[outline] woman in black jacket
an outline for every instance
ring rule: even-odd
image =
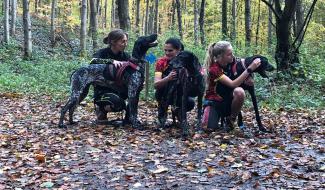
[[[127,98],[127,93],[121,93],[121,90],[116,90],[116,88],[111,88],[105,87],[98,85],[94,85],[94,98],[97,120],[97,124],[108,124],[107,115],[108,112],[119,112],[126,109],[125,99]],[[128,37],[127,33],[120,29],[115,29],[110,32],[107,37],[103,38],[103,43],[108,44],[108,47],[98,50],[93,56],[93,58],[109,59],[113,59],[119,61],[129,61],[130,55],[124,51],[127,46],[128,41]]]

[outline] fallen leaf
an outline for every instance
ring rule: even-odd
[[[163,166],[160,166],[158,165],[156,170],[152,171],[153,174],[157,174],[161,173],[169,171],[168,170],[168,168]]]
[[[35,158],[39,163],[45,163],[46,160],[45,155],[46,154],[37,154],[36,153]]]

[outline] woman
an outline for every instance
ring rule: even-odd
[[[102,87],[104,86],[94,85],[94,98],[97,120],[97,124],[108,124],[107,115],[108,112],[119,112],[126,109],[125,98],[126,100],[126,95],[120,93],[112,88]],[[119,61],[126,61],[130,59],[130,55],[124,51],[127,46],[128,42],[128,37],[127,33],[120,29],[115,29],[110,32],[107,37],[104,38],[103,41],[104,44],[108,44],[109,47],[98,50],[93,56],[93,58],[112,59]]]
[[[208,128],[214,128],[218,125],[215,114],[216,112],[220,113],[220,111],[223,116],[227,116],[227,119],[226,119],[228,130],[232,130],[236,121],[237,116],[241,109],[244,103],[245,93],[243,88],[239,87],[260,64],[261,62],[259,58],[255,59],[251,65],[236,79],[232,80],[224,74],[224,69],[226,69],[228,64],[230,64],[234,61],[236,61],[233,55],[233,51],[232,47],[230,43],[226,41],[219,41],[219,42],[211,44],[208,49],[206,58],[207,78],[207,88],[205,97],[207,106],[204,111],[203,121],[203,125],[208,125]],[[221,86],[225,86],[225,88],[217,88]],[[209,114],[215,115],[209,118]]]
[[[159,58],[156,64],[155,72],[154,85],[156,92],[155,96],[158,103],[158,119],[163,117],[165,110],[161,110],[160,107],[161,101],[164,96],[165,88],[169,82],[177,78],[177,74],[174,70],[169,73],[167,73],[166,68],[167,70],[170,60],[173,58],[184,49],[184,47],[180,40],[176,38],[170,38],[168,39],[167,39],[164,45],[164,50],[165,54],[163,57]],[[193,109],[195,104],[193,98],[189,97],[188,101],[187,102],[187,111],[189,111]],[[172,100],[168,100],[168,105],[172,105]]]

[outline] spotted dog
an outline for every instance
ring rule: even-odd
[[[144,67],[146,63],[144,57],[148,49],[158,45],[157,38],[157,34],[151,34],[153,35],[139,37],[135,42],[133,48],[132,55],[129,61],[124,63],[119,67],[114,65],[112,59],[93,59],[90,65],[80,68],[73,72],[70,79],[71,91],[69,99],[62,109],[58,126],[62,128],[66,126],[63,121],[66,113],[69,109],[69,123],[73,125],[73,114],[77,106],[87,95],[90,87],[90,86],[95,84],[113,89],[128,97],[127,113],[129,114],[128,121],[132,126],[134,128],[140,128],[141,125],[138,119],[138,107],[139,95],[144,83]]]

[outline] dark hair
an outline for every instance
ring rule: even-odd
[[[115,29],[113,30],[112,31],[108,33],[107,37],[104,38],[103,41],[104,44],[112,45],[112,42],[115,42],[124,38],[125,35],[128,39],[128,34],[121,29]]]
[[[184,50],[184,46],[181,41],[177,38],[170,38],[166,40],[165,43],[166,44],[171,44],[173,48],[179,50],[183,51]]]

